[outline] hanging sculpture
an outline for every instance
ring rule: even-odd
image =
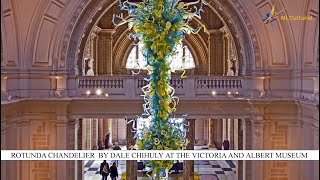
[[[206,31],[205,26],[200,24],[195,28],[191,27],[190,22],[193,18],[201,18],[200,14],[203,10],[203,5],[207,5],[205,1],[201,0],[185,3],[179,0],[144,0],[139,3],[134,3],[127,0],[123,2],[119,0],[120,9],[127,12],[127,18],[122,14],[113,16],[112,22],[117,26],[128,23],[128,28],[134,31],[129,37],[139,40],[144,45],[142,54],[147,63],[147,67],[149,78],[144,78],[148,83],[146,86],[142,87],[144,102],[143,106],[144,112],[141,117],[148,117],[149,121],[149,125],[144,127],[142,130],[137,131],[135,136],[137,140],[136,144],[139,150],[178,150],[185,149],[189,141],[186,137],[188,123],[185,120],[186,115],[182,117],[183,121],[177,122],[172,115],[175,111],[180,98],[174,96],[175,92],[174,88],[170,86],[171,74],[170,63],[167,59],[176,53],[176,49],[177,45],[181,44],[185,34],[196,33],[202,28]],[[154,175],[159,174],[164,169],[168,170],[173,166],[174,162],[173,160],[153,161],[144,162],[151,168],[150,172]]]

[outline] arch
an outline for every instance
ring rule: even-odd
[[[1,22],[3,26],[1,26],[1,37],[3,52],[4,52],[3,57],[3,62],[0,63],[7,68],[7,66],[13,67],[15,68],[19,68],[20,64],[19,58],[20,56],[19,51],[20,53],[20,49],[18,45],[19,40],[17,23],[15,22],[17,21],[15,11],[15,7],[12,1],[6,0],[8,1],[1,1]]]
[[[240,3],[233,0],[223,1],[223,3],[217,0],[211,0],[209,6],[223,21],[229,29],[234,40],[238,55],[239,65],[239,75],[250,75],[255,63],[261,63],[259,43],[252,24],[246,12]],[[77,67],[77,64],[81,69],[81,62],[84,46],[90,32],[94,25],[92,22],[97,22],[105,12],[109,10],[118,1],[102,1],[100,5],[95,1],[90,1],[86,6],[79,2],[77,9],[81,9],[81,4],[83,8],[83,10],[81,14],[76,10],[68,26],[72,26],[72,29],[68,28],[65,33],[65,37],[69,37],[63,40],[61,46],[62,48],[59,60],[65,63],[65,60],[67,60],[66,68],[74,74],[78,74],[74,71]],[[73,17],[78,17],[78,20],[77,20]],[[101,9],[105,9],[105,11],[101,11]],[[241,10],[241,14],[237,10]]]
[[[113,55],[114,66],[113,66],[114,71],[122,72],[120,71],[121,67],[125,67],[126,61],[129,55],[131,48],[133,44],[133,40],[128,38],[126,35],[128,32],[126,28],[125,27],[118,39],[119,40],[115,42],[114,48]],[[206,51],[206,45],[202,38],[197,34],[195,35],[187,35],[184,41],[188,47],[193,57],[195,62],[196,68],[205,69],[205,65],[208,58]],[[118,69],[120,67],[114,67],[117,66],[118,65],[122,66]]]

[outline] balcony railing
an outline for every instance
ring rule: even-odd
[[[189,76],[182,80],[180,76],[173,76],[170,82],[172,87],[174,87],[176,91],[176,94],[183,98],[184,97],[196,97],[211,96],[213,90],[218,94],[239,93],[243,90],[244,84],[244,77],[224,76]],[[142,94],[141,88],[149,83],[145,79],[148,77],[140,76],[82,76],[77,78],[77,90],[79,95],[85,95],[88,90],[93,92],[98,89],[100,89],[105,92],[114,97],[131,98],[138,97]]]

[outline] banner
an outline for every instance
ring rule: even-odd
[[[116,151],[112,150],[1,150],[1,160],[319,160],[319,150],[120,150]]]

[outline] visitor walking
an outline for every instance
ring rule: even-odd
[[[109,165],[106,161],[105,159],[101,164],[100,167],[100,173],[102,176],[102,180],[107,180],[108,174],[109,176],[110,168],[109,170]]]
[[[112,166],[110,168],[110,174],[111,180],[116,180],[118,176],[118,171],[116,163],[114,162]]]

